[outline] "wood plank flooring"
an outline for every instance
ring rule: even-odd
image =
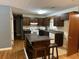
[[[59,56],[59,59],[79,59],[79,53],[77,53],[75,54],[70,56],[64,55]]]
[[[22,39],[18,40],[20,39],[16,40],[15,39],[14,45],[12,50],[6,51],[0,51],[0,59],[26,59],[25,56],[23,48],[24,48],[24,40],[20,40]]]
[[[18,39],[16,41],[15,39],[14,45],[12,50],[8,51],[0,51],[0,59],[26,59],[25,56],[23,48],[24,48],[24,40]],[[59,56],[59,59],[79,59],[79,53],[75,54],[71,56],[63,55]]]

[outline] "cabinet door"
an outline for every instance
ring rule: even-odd
[[[43,22],[43,26],[49,26],[50,20],[50,18],[44,18]]]
[[[63,37],[64,33],[62,32],[60,33],[56,33],[55,36],[55,42],[58,46],[62,46],[63,44]]]
[[[38,21],[38,25],[41,26],[49,26],[50,18],[39,18]]]
[[[23,25],[25,26],[29,26],[30,24],[30,18],[28,17],[24,17],[23,20]]]
[[[77,50],[78,46],[78,38],[79,34],[78,36],[79,30],[79,17],[76,15],[78,14],[72,13],[69,15],[69,29],[68,42],[68,53],[67,54],[68,56],[76,53],[78,49]]]
[[[54,20],[54,26],[63,27],[64,25],[64,20],[60,17],[55,17]]]
[[[38,23],[38,18],[31,18],[30,21],[32,23]]]
[[[38,26],[43,26],[43,18],[38,18]]]

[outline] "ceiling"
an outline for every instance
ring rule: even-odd
[[[61,11],[63,11],[67,9],[73,8],[79,6],[79,0],[4,0],[4,1],[2,1],[2,3],[4,3],[5,5],[8,5],[12,7],[13,12],[15,12],[15,13],[23,13],[23,14],[28,14],[28,15],[49,16],[51,15],[51,16],[56,13]],[[46,13],[43,14],[38,14],[38,12],[39,10],[47,11]],[[1,1],[0,1],[1,2]],[[5,2],[4,1],[5,1]]]

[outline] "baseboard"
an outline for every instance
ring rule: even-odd
[[[6,48],[0,48],[0,51],[11,50],[12,48],[13,47],[10,47]]]
[[[24,47],[24,51],[26,59],[28,59],[27,52],[26,54],[26,49]]]

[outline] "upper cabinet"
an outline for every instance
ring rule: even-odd
[[[31,23],[34,23],[32,24],[37,23],[38,26],[49,26],[50,18],[36,18],[28,17],[24,17],[23,20],[23,25],[26,26],[30,26]]]
[[[30,23],[38,23],[38,18],[34,18],[30,17]]]
[[[38,18],[38,26],[43,26],[44,18]]]
[[[23,25],[25,26],[29,26],[30,24],[30,18],[28,17],[24,17],[23,20]]]
[[[67,20],[68,20],[69,16],[68,17],[68,13],[64,14],[60,15],[62,16],[55,16],[54,19],[54,26],[61,27],[65,26],[64,25],[64,21]]]
[[[38,26],[49,26],[50,20],[50,18],[38,18]]]
[[[61,27],[65,26],[64,25],[64,20],[60,17],[55,17],[54,20],[54,26]]]
[[[44,18],[44,23],[43,21],[44,25],[45,26],[49,26],[50,20],[50,18],[46,17],[48,18]]]

